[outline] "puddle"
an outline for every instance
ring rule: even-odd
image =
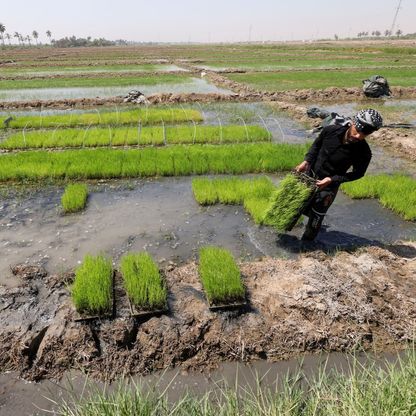
[[[234,362],[222,364],[218,370],[208,373],[182,372],[178,369],[165,371],[149,376],[131,378],[133,385],[140,386],[146,391],[153,390],[160,393],[164,392],[171,403],[176,403],[188,393],[198,397],[209,392],[214,392],[227,386],[233,389],[237,388],[238,393],[242,398],[247,392],[256,391],[260,380],[260,386],[267,391],[280,391],[283,379],[289,374],[297,374],[300,370],[309,379],[317,376],[321,370],[327,373],[336,370],[343,374],[350,375],[354,356],[340,353],[311,355],[273,363],[265,361],[259,361],[248,364]],[[56,408],[55,402],[71,401],[73,395],[80,397],[83,393],[85,398],[96,390],[101,391],[104,387],[103,383],[90,381],[81,373],[73,371],[65,376],[61,382],[49,381],[44,381],[40,383],[31,383],[20,380],[16,373],[6,374],[0,374],[0,410],[5,415],[24,416],[33,412],[41,414],[45,412],[52,413]],[[386,368],[386,363],[395,364],[399,358],[405,358],[405,352],[399,353],[367,354],[358,352],[354,357],[362,364],[374,363],[377,367]],[[105,388],[109,392],[116,391],[120,383],[116,382]]]
[[[33,191],[31,195],[3,199],[0,208],[0,245],[3,255],[0,259],[0,284],[15,286],[19,282],[11,276],[10,266],[18,263],[43,264],[49,272],[60,272],[77,266],[86,254],[103,252],[111,256],[116,264],[124,252],[148,250],[162,265],[169,261],[180,263],[196,258],[199,247],[209,244],[227,247],[240,260],[250,260],[263,256],[294,257],[300,248],[298,238],[302,233],[302,227],[295,228],[291,235],[279,239],[274,230],[269,227],[257,227],[241,206],[231,206],[217,205],[205,208],[198,205],[194,199],[191,188],[192,177],[180,178],[167,178],[151,181],[139,180],[125,184],[120,190],[121,182],[100,185],[90,195],[86,212],[62,217],[59,206],[63,189],[56,188]],[[318,248],[333,252],[340,247],[362,246],[392,243],[397,240],[416,239],[416,224],[402,220],[373,200],[352,200],[340,193],[326,218],[327,227],[318,236]]]
[[[19,101],[42,100],[69,99],[82,98],[101,98],[119,96],[125,96],[131,89],[139,89],[143,94],[148,95],[159,93],[204,93],[232,94],[232,91],[219,88],[203,79],[191,78],[188,82],[178,83],[163,83],[155,85],[146,85],[134,84],[130,86],[118,87],[97,87],[75,88],[55,88],[33,89],[0,90],[0,100],[5,101]]]

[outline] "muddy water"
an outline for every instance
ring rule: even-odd
[[[173,83],[163,83],[155,85],[148,85],[132,84],[131,86],[119,87],[94,87],[72,88],[55,88],[33,89],[0,90],[0,100],[5,101],[19,101],[42,100],[64,99],[106,97],[123,96],[133,89],[137,89],[146,95],[158,93],[212,93],[231,94],[232,92],[215,86],[202,79],[194,78],[190,78],[189,81],[177,84]]]
[[[12,286],[18,283],[11,275],[10,266],[18,263],[43,264],[49,272],[63,271],[78,265],[86,253],[106,252],[117,263],[122,254],[128,251],[147,250],[160,262],[164,264],[168,261],[182,262],[196,257],[197,251],[202,245],[210,244],[227,247],[240,259],[252,259],[266,255],[277,256],[292,256],[300,250],[300,244],[297,238],[303,232],[300,226],[289,235],[278,238],[272,228],[256,226],[241,206],[229,206],[219,205],[203,208],[195,202],[191,188],[191,177],[174,179],[168,178],[151,181],[135,181],[124,183],[98,184],[90,195],[86,211],[81,214],[62,216],[59,206],[63,188],[57,188],[37,190],[19,197],[6,197],[0,203],[0,244],[2,255],[0,259],[0,284]],[[416,224],[404,221],[372,200],[354,201],[340,194],[327,216],[327,226],[319,236],[316,248],[332,251],[339,247],[362,246],[373,244],[391,243],[399,239],[416,239]]]
[[[243,395],[248,391],[256,391],[258,381],[266,391],[278,391],[285,376],[289,374],[297,374],[300,370],[308,378],[312,378],[325,368],[326,374],[335,369],[344,374],[349,374],[354,357],[344,354],[336,353],[306,356],[295,359],[273,363],[262,361],[255,362],[249,365],[235,362],[222,364],[219,369],[207,374],[182,372],[178,370],[170,370],[150,376],[132,378],[134,385],[141,386],[145,390],[153,390],[160,393],[165,392],[168,399],[173,403],[178,401],[188,393],[197,396],[228,386],[233,389],[237,387],[239,394]],[[58,405],[65,401],[70,403],[73,397],[87,397],[95,391],[101,391],[104,387],[110,392],[116,390],[120,382],[107,386],[102,383],[88,381],[82,373],[73,372],[67,374],[61,382],[47,381],[39,383],[30,383],[20,380],[16,374],[0,374],[0,415],[25,416],[31,414],[40,415],[55,411]],[[381,355],[363,354],[358,353],[355,357],[362,364],[370,362],[385,369],[385,362],[394,363],[405,354],[386,353]]]

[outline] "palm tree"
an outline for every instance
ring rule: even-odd
[[[51,40],[52,34],[50,30],[48,30],[47,29],[46,34],[51,44]]]
[[[32,35],[36,42],[36,45],[38,45],[38,39],[39,35],[37,31],[35,29],[32,33]]]
[[[397,37],[400,37],[403,33],[399,28],[396,32]]]
[[[17,39],[19,43],[20,46],[20,41],[21,35],[17,32],[15,32],[13,36],[13,37],[17,38]]]
[[[24,39],[25,41],[25,39],[22,34],[19,34],[19,39],[22,45],[25,46]]]
[[[31,39],[29,34],[28,36],[27,34],[26,39],[28,42],[29,46],[31,46]]]
[[[9,46],[11,46],[11,35],[8,33],[7,32],[5,36],[8,40]]]
[[[4,33],[6,29],[4,24],[0,23],[0,36],[2,41],[3,47],[4,45]]]

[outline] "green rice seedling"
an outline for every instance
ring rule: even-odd
[[[46,179],[53,180],[79,180],[94,179],[161,176],[212,174],[235,174],[269,172],[278,172],[290,169],[301,161],[306,149],[306,145],[259,143],[254,144],[241,144],[217,146],[208,145],[155,147],[125,150],[104,148],[95,149],[68,150],[57,152],[31,151],[2,155],[0,166],[0,181],[37,181]]]
[[[273,226],[274,226],[277,231],[288,231],[293,227],[304,204],[310,199],[314,191],[315,187],[300,180],[298,176],[291,173],[286,176],[280,183],[278,187],[271,196],[270,203],[265,213],[264,221]]]
[[[61,202],[64,213],[69,213],[78,212],[84,209],[85,207],[88,195],[88,190],[87,185],[83,184],[71,184],[66,187],[64,194],[62,195]]]
[[[390,209],[407,220],[416,221],[416,179],[408,176],[399,174],[389,175],[382,175],[366,176],[356,181],[344,183],[341,188],[346,194],[355,199],[370,198],[375,198],[379,200],[382,205]]]
[[[152,310],[165,309],[167,304],[167,289],[160,275],[159,270],[156,264],[148,253],[142,252],[143,253],[129,254],[124,255],[121,260],[121,270],[124,282],[124,286],[130,300],[137,309],[142,310]]]
[[[197,202],[201,205],[213,205],[218,203],[218,196],[216,188],[214,184],[214,181],[207,178],[200,178],[192,180],[192,188],[194,196]]]
[[[271,195],[276,188],[268,177],[264,177],[252,179],[230,178],[213,179],[201,178],[197,178],[193,180],[192,185],[194,196],[197,202],[202,205],[212,205],[217,203],[230,204],[243,204],[246,210],[257,224],[263,224],[265,212],[269,204],[269,200]]]
[[[73,302],[76,308],[79,313],[93,315],[97,314],[100,315],[109,312],[112,305],[112,278],[113,272],[111,260],[101,255],[97,256],[86,255],[82,263],[76,270],[74,283],[71,290]]]
[[[120,146],[133,145],[156,145],[160,146],[165,144],[186,144],[201,143],[220,144],[246,142],[268,142],[268,133],[266,129],[256,126],[227,126],[223,128],[223,136],[221,140],[220,129],[215,126],[199,126],[194,130],[198,133],[195,136],[193,127],[185,126],[177,126],[173,127],[143,127],[139,136],[136,128],[112,128],[109,132],[109,128],[70,129],[25,131],[13,134],[0,143],[0,148],[9,149],[52,148],[79,147]]]
[[[243,301],[245,297],[245,290],[241,278],[239,269],[233,257],[229,251],[218,247],[207,246],[200,249],[199,254],[199,273],[207,298],[211,305],[226,303],[230,303],[238,301]]]
[[[194,122],[198,122],[202,121],[202,116],[200,112],[192,109],[187,109],[185,113],[182,109],[174,108],[169,109],[157,108],[138,109],[119,111],[104,111],[100,112],[96,111],[92,112],[47,115],[38,114],[26,116],[13,115],[13,119],[9,124],[9,128],[27,128],[32,129],[60,127],[76,127],[102,125],[115,125],[136,124],[140,121],[142,125],[161,124],[161,119],[168,123]],[[0,128],[5,128],[4,124],[0,122]]]

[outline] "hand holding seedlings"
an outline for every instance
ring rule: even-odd
[[[332,183],[332,179],[330,177],[326,177],[326,178],[317,181],[316,184],[319,188],[319,189],[323,189],[330,185]]]
[[[306,161],[303,161],[302,163],[297,166],[296,165],[295,171],[298,172],[308,172],[310,169],[310,163]]]

